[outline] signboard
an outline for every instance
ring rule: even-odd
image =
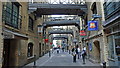
[[[48,43],[48,39],[44,39],[45,43]]]
[[[89,31],[93,31],[98,30],[98,21],[88,21],[88,29]]]
[[[51,41],[50,45],[54,44],[52,43]]]
[[[80,36],[82,37],[86,37],[87,34],[86,33],[84,30],[80,30]]]

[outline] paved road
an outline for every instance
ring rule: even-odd
[[[101,66],[98,64],[94,64],[87,60],[86,59],[86,64],[82,64],[82,59],[77,59],[77,62],[75,63],[71,62],[74,61],[72,59],[72,55],[67,52],[62,52],[61,50],[59,54],[58,55],[56,51],[54,51],[51,55],[51,57],[49,57],[49,54],[47,54],[36,61],[36,66]],[[28,66],[34,66],[34,63],[29,63],[31,64],[25,65]]]

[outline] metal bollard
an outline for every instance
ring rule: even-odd
[[[69,49],[69,53],[70,55],[70,51]]]
[[[34,55],[35,61],[34,62],[34,66],[36,66],[36,55]]]
[[[106,62],[103,62],[103,68],[106,68]]]
[[[51,57],[51,51],[49,51],[49,57]]]

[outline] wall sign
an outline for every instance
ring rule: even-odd
[[[48,39],[44,39],[45,43],[48,43]]]
[[[82,37],[86,37],[87,34],[86,33],[84,30],[80,30],[80,36]]]
[[[98,30],[98,21],[88,21],[88,29],[89,31],[93,31]]]

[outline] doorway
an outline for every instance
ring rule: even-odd
[[[18,55],[17,57],[18,53],[17,52],[18,48],[17,50],[18,45],[17,44],[17,40],[13,39],[4,39],[3,53],[3,59],[2,68],[7,68],[5,67],[9,68],[11,66],[16,66],[17,64]]]
[[[41,47],[41,43],[39,43],[39,57],[41,57],[41,53],[42,51]]]
[[[4,40],[3,53],[3,66],[2,64],[3,67],[1,68],[5,68],[6,66],[10,66],[9,65],[10,60],[9,62],[10,50],[10,39],[6,39]]]
[[[100,62],[100,42],[99,41],[95,41],[94,43],[95,47],[95,59],[99,64]]]

